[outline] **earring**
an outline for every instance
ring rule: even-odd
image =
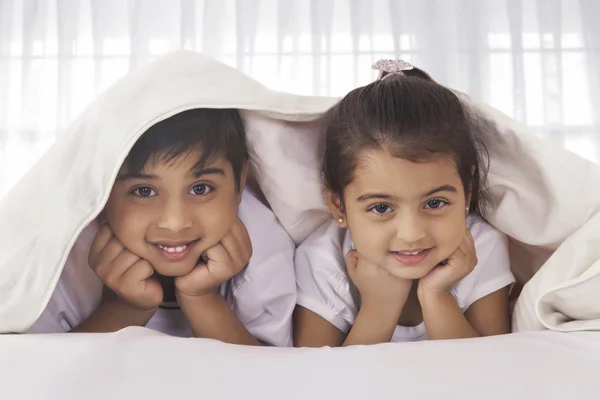
[[[343,217],[339,217],[337,220],[337,221],[339,224],[343,224],[344,223],[344,219]]]
[[[469,211],[469,207],[466,207],[466,212],[468,215]]]

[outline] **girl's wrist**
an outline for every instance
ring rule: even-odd
[[[395,318],[395,322],[399,318],[404,306],[405,301],[400,301],[397,299],[388,299],[377,296],[372,297],[362,298],[361,307],[360,307],[363,312],[373,313],[381,316],[384,318]]]

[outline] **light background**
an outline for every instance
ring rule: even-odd
[[[487,102],[520,121],[529,125],[539,134],[595,162],[600,162],[600,2],[593,0],[55,0],[0,0],[0,198],[55,139],[60,136],[86,105],[106,87],[125,74],[167,52],[182,48],[201,51],[247,73],[271,88],[303,94],[340,95],[375,78],[371,63],[380,58],[403,58],[428,71],[436,80]]]

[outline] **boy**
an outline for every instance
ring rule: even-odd
[[[252,345],[263,343],[280,346],[292,346],[291,315],[296,301],[296,290],[293,263],[294,244],[274,216],[245,185],[248,167],[248,153],[243,123],[237,110],[195,109],[179,113],[151,127],[135,144],[121,167],[103,213],[104,222],[99,228],[90,226],[79,236],[95,237],[89,248],[89,265],[104,284],[104,296],[98,308],[82,322],[81,316],[71,315],[61,305],[78,301],[60,283],[45,313],[61,313],[61,327],[74,332],[112,332],[133,325],[144,326],[173,335],[210,338],[232,343]],[[69,269],[81,268],[68,262],[60,280],[69,276]],[[44,313],[32,330],[43,331]]]

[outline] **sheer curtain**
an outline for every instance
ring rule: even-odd
[[[370,82],[375,76],[369,65],[378,58],[403,58],[425,69],[437,80],[487,102],[535,129],[539,134],[595,162],[600,162],[600,40],[600,1],[592,0],[168,0],[0,0],[0,198],[98,93],[123,75],[167,52],[182,48],[200,51],[247,73],[271,88],[303,94],[341,95],[356,86]]]

